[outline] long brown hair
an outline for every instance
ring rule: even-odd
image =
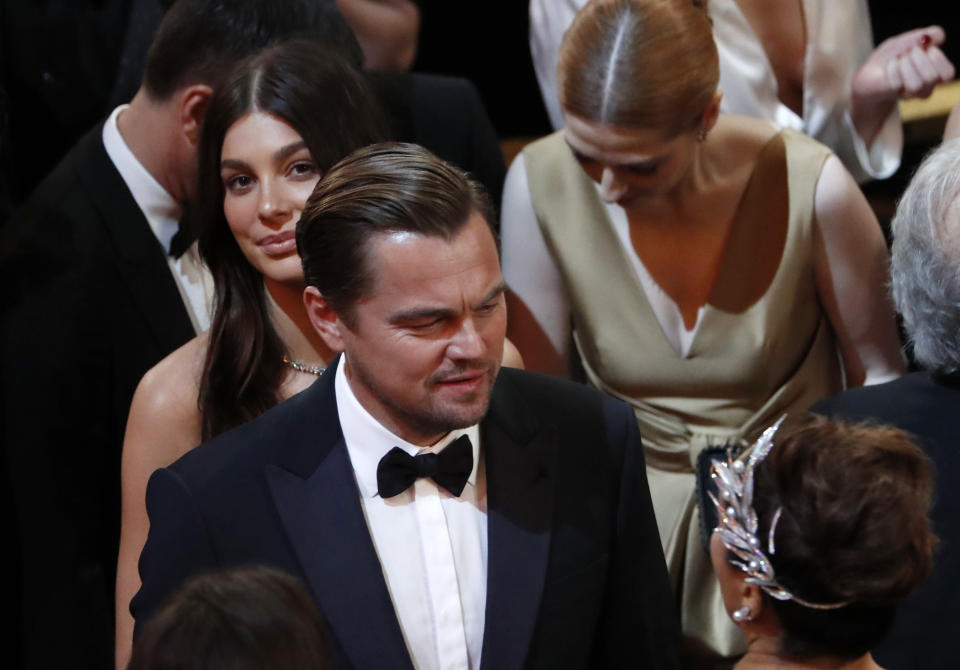
[[[199,402],[204,440],[253,418],[279,402],[279,390],[284,372],[284,345],[270,321],[262,276],[244,257],[231,232],[223,212],[224,188],[220,178],[220,153],[226,132],[237,121],[254,110],[271,114],[290,124],[303,138],[319,171],[323,172],[354,149],[384,139],[385,130],[377,99],[368,87],[362,74],[338,55],[306,40],[293,40],[271,48],[240,65],[228,81],[211,99],[200,144],[200,224],[198,234],[200,251],[214,278],[215,304],[200,387]]]

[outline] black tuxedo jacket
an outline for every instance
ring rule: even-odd
[[[528,668],[675,668],[677,625],[645,475],[642,452],[634,415],[626,406],[583,386],[504,368],[496,382],[488,416],[481,422],[481,444],[486,464],[489,544],[487,594],[482,667],[492,670]],[[365,521],[337,414],[333,365],[312,387],[256,419],[200,447],[151,477],[146,497],[152,527],[139,564],[144,585],[131,605],[139,630],[165,598],[192,574],[244,564],[267,564],[299,575],[310,588],[330,629],[337,668],[413,669]]]
[[[960,616],[960,476],[960,377],[938,377],[926,372],[915,372],[888,383],[850,390],[815,404],[813,411],[835,418],[851,421],[871,420],[895,426],[912,433],[933,462],[937,478],[934,504],[930,514],[934,529],[940,539],[933,573],[927,583],[901,603],[893,629],[885,641],[872,653],[882,666],[902,670],[944,670],[957,668],[956,633]]]
[[[114,579],[119,528],[119,461],[126,419],[135,386],[146,370],[195,334],[162,248],[104,150],[100,124],[79,142],[25,203],[3,231],[2,328],[0,332],[2,433],[22,550],[23,667],[103,668],[112,665]],[[59,623],[53,641],[50,623],[54,616]]]

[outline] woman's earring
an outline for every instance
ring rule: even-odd
[[[738,623],[753,621],[752,613],[749,606],[744,606],[739,609],[735,610],[731,615],[733,620]]]
[[[702,127],[698,131],[697,138],[699,142],[703,142],[707,139],[708,130]]]

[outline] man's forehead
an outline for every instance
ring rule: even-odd
[[[466,255],[475,250],[483,254],[489,241],[496,250],[496,242],[492,230],[484,217],[479,212],[473,212],[465,221],[450,234],[443,234],[439,232],[421,232],[413,230],[390,230],[373,233],[367,244],[368,252],[372,254],[395,255],[401,248],[410,253],[432,254],[447,247],[454,248],[460,253]]]
[[[439,290],[444,283],[469,284],[478,288],[501,281],[499,259],[494,239],[483,217],[477,213],[449,239],[439,235],[425,234],[414,231],[390,231],[376,234],[370,241],[367,260],[371,281],[371,297],[385,291],[404,290],[427,294],[434,288]]]

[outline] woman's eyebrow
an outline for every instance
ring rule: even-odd
[[[223,159],[220,164],[220,169],[231,169],[244,170],[249,168],[249,165],[244,161],[236,159],[231,159]]]
[[[299,140],[278,149],[273,155],[274,161],[279,161],[307,147],[305,141]]]
[[[607,162],[595,157],[589,156],[578,150],[567,142],[569,148],[578,162],[599,163],[603,163],[618,168],[628,169],[632,167],[637,167],[646,168],[657,164],[661,161],[661,156],[655,156],[636,158],[621,162]]]

